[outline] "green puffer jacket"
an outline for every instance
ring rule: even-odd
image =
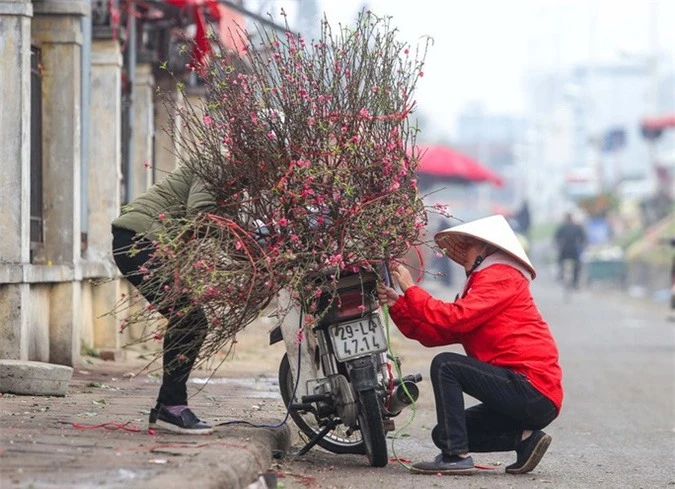
[[[206,190],[202,182],[186,167],[180,166],[151,187],[144,193],[123,208],[121,215],[112,222],[113,226],[130,230],[149,239],[154,239],[160,228],[159,218],[160,214],[164,214],[168,217],[177,218],[194,216],[198,213],[213,211],[216,206],[214,199]]]

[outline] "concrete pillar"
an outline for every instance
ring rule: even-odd
[[[154,103],[155,89],[154,78],[152,74],[152,64],[141,62],[136,65],[136,70],[133,87],[134,95],[134,131],[132,135],[134,152],[132,164],[130,170],[134,172],[133,185],[131,195],[131,200],[145,191],[152,183],[152,170],[155,123],[155,107]]]
[[[91,63],[90,108],[90,124],[89,133],[90,141],[89,158],[88,198],[89,211],[87,260],[111,260],[110,251],[110,223],[120,212],[121,152],[121,75],[122,59],[119,43],[112,39],[94,39],[92,44]]]
[[[173,140],[169,133],[173,125],[178,124],[179,115],[172,105],[179,106],[182,102],[182,93],[176,89],[176,80],[164,72],[160,72],[156,77],[156,81],[159,86],[159,93],[155,94],[156,115],[155,122],[155,158],[154,177],[155,181],[159,181],[168,173],[174,170],[177,166],[179,162]],[[166,99],[174,101],[169,104]]]
[[[0,358],[28,360],[28,330],[29,318],[28,309],[29,285],[22,282],[22,265],[29,263],[30,179],[30,127],[31,27],[32,5],[29,0],[0,0],[0,91],[0,148],[2,148],[3,162],[0,174],[0,237],[0,256],[3,262],[0,266],[0,352]]]
[[[81,197],[81,81],[82,17],[89,14],[89,4],[84,1],[69,0],[59,1],[34,0],[34,17],[32,31],[34,40],[40,43],[42,51],[43,69],[43,142],[44,212],[45,225],[44,234],[46,259],[53,264],[79,269],[81,249],[80,201]],[[68,365],[78,363],[80,350],[79,333],[82,327],[81,290],[79,281],[60,283],[54,286],[51,304],[54,309],[50,315],[50,362]]]
[[[112,259],[110,224],[120,212],[121,154],[121,84],[122,58],[119,44],[106,29],[102,35],[95,28],[91,55],[89,153],[88,186],[88,244],[86,256],[88,261],[104,265],[106,270],[98,273],[102,277],[111,278],[117,274],[117,269]],[[108,313],[113,310],[119,297],[119,282],[104,279],[91,287],[91,317],[85,318],[93,324],[93,347],[107,352],[108,357],[115,357],[120,349],[120,339],[115,318]]]
[[[82,298],[80,284],[75,282],[62,282],[54,284],[50,293],[49,340],[50,363],[73,366],[79,363],[81,346],[80,341],[80,335],[82,327]]]

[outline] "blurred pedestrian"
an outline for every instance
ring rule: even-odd
[[[583,227],[574,221],[572,212],[566,213],[563,221],[555,231],[554,238],[558,253],[558,279],[563,281],[565,269],[565,261],[570,259],[573,263],[573,270],[571,280],[571,284],[573,288],[578,288],[581,266],[581,255],[587,243],[587,235]]]
[[[518,227],[518,231],[526,237],[529,238],[529,233],[531,225],[531,218],[528,201],[524,201],[519,209],[514,216],[514,218],[517,223]]]
[[[180,166],[126,206],[119,217],[112,222],[113,255],[118,268],[129,282],[134,285],[150,304],[157,305],[162,303],[162,296],[165,284],[147,283],[145,279],[154,267],[161,266],[161,262],[152,258],[155,251],[153,239],[161,227],[160,219],[162,215],[174,217],[191,217],[200,212],[206,212],[215,208],[215,202],[198,178],[186,167]],[[187,393],[187,381],[204,340],[208,325],[207,317],[202,309],[194,306],[191,296],[187,294],[170,307],[163,307],[158,310],[167,320],[166,332],[163,338],[163,377],[155,407],[150,410],[149,427],[181,434],[210,434],[213,428],[199,419],[188,406]]]
[[[413,473],[436,474],[469,474],[476,470],[470,452],[516,451],[516,461],[505,468],[508,474],[521,474],[533,470],[541,460],[551,442],[551,436],[541,431],[559,415],[563,398],[562,373],[558,360],[558,350],[548,325],[542,317],[530,292],[530,281],[537,276],[517,237],[503,216],[496,215],[453,227],[436,234],[435,240],[451,259],[464,267],[467,277],[463,291],[453,304],[438,300],[415,284],[409,271],[403,266],[392,267],[392,276],[404,294],[400,296],[393,288],[380,284],[378,290],[379,303],[388,305],[391,318],[404,335],[430,347],[461,344],[466,353],[442,352],[433,359],[430,370],[438,422],[432,431],[432,440],[441,452],[434,460],[414,464],[411,469]],[[476,398],[480,403],[465,410],[464,393]]]
[[[439,277],[441,283],[446,286],[451,286],[453,282],[453,272],[451,262],[446,257],[439,253],[433,253],[430,264],[428,268],[433,273]],[[449,227],[449,219],[441,218],[436,228],[436,232]]]

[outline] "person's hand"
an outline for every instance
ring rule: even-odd
[[[396,301],[398,300],[399,296],[397,292],[393,288],[385,286],[383,283],[378,283],[377,288],[378,302],[382,305],[393,306]]]
[[[398,284],[400,288],[404,293],[407,289],[415,284],[411,274],[407,268],[404,265],[398,264],[393,266],[391,270],[391,274]]]

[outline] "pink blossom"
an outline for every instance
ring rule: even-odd
[[[162,212],[158,214],[158,218],[161,222],[162,221],[166,219],[166,214]]]
[[[285,218],[280,218],[278,222],[279,226],[283,227],[287,226],[288,222],[289,221]]]
[[[211,116],[207,114],[208,115],[204,115],[203,120],[204,124],[207,125],[207,126],[212,124],[213,120]]]
[[[344,266],[343,257],[341,254],[336,254],[334,255],[329,257],[328,260],[328,264],[334,266]]]

